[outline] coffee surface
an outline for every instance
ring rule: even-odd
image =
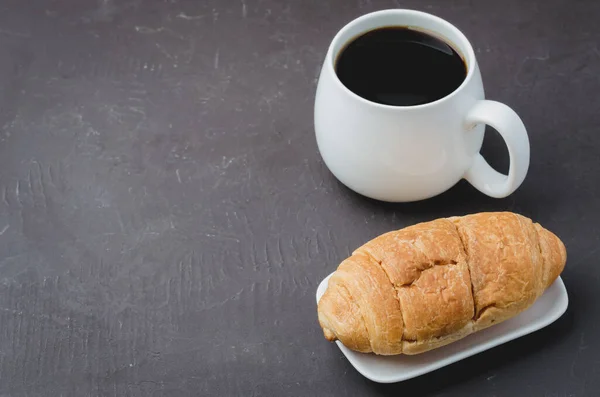
[[[429,103],[445,97],[459,87],[465,79],[467,71],[464,61],[452,46],[442,40],[427,33],[403,27],[385,27],[370,31],[352,40],[340,53],[335,66],[338,77],[345,86],[356,94],[370,101],[382,104],[397,106],[411,106]]]

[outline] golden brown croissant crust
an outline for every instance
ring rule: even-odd
[[[339,340],[347,347],[360,352],[372,352],[383,355],[416,354],[442,346],[512,317],[529,307],[561,273],[566,261],[566,249],[558,237],[526,217],[508,212],[498,213],[484,213],[435,220],[384,234],[363,245],[341,264],[329,280],[328,288],[318,303],[318,318],[327,340]]]

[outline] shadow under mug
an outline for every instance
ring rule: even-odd
[[[318,148],[328,168],[344,184],[361,195],[379,200],[393,202],[406,202],[420,200],[435,196],[447,190],[464,178],[480,191],[492,197],[501,198],[512,194],[524,181],[529,165],[530,149],[526,129],[517,114],[506,105],[484,99],[484,90],[480,72],[472,46],[462,32],[445,20],[423,12],[399,9],[372,12],[350,22],[337,33],[329,47],[320,75],[315,99],[314,120]],[[391,26],[403,26],[424,31],[440,38],[452,46],[462,56],[467,68],[466,78],[456,90],[441,99],[426,104],[411,106],[392,106],[372,102],[357,95],[344,86],[335,73],[335,61],[346,45],[357,37],[371,30]],[[484,137],[485,124],[492,125],[504,139],[510,156],[510,167],[507,176],[494,170],[479,153]]]

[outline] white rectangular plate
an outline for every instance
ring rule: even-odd
[[[382,383],[390,383],[403,381],[435,370],[476,354],[538,330],[550,324],[559,318],[566,310],[568,306],[568,294],[560,276],[531,307],[516,317],[481,331],[472,334],[465,338],[440,348],[422,354],[410,356],[405,355],[389,356],[381,356],[356,352],[349,349],[340,342],[336,342],[342,352],[359,373],[372,381]],[[317,292],[317,302],[326,290],[331,274],[320,283]]]

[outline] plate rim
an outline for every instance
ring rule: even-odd
[[[348,354],[353,352],[339,341],[334,342],[357,372],[366,378],[374,382],[381,383],[395,383],[407,380],[429,373],[488,350],[535,332],[548,326],[560,318],[567,310],[569,303],[568,294],[562,278],[559,276],[547,290],[556,285],[560,292],[562,299],[557,300],[556,305],[556,309],[552,311],[551,315],[540,320],[529,326],[525,326],[520,329],[501,335],[496,338],[463,351],[453,354],[445,359],[439,360],[431,365],[427,365],[417,371],[411,372],[409,376],[402,376],[402,373],[395,376],[387,376],[375,377],[370,374],[363,372],[363,366],[356,364],[356,359]],[[317,287],[316,296],[317,305],[328,285],[328,281],[335,272],[332,272],[321,281]],[[484,332],[487,330],[482,330],[478,332]]]

